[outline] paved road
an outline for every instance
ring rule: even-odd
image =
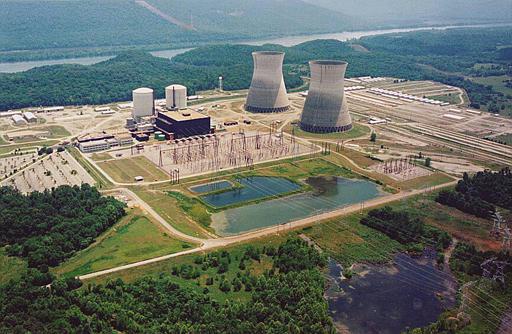
[[[275,234],[282,233],[319,222],[358,212],[361,210],[361,204],[356,204],[325,213],[287,223],[282,225],[274,226],[259,230],[235,236],[213,239],[202,239],[189,236],[178,231],[171,226],[148,205],[144,202],[135,194],[129,190],[123,188],[117,189],[125,192],[135,199],[160,223],[172,234],[186,240],[202,244],[197,248],[163,256],[92,273],[80,276],[77,278],[84,280],[102,276],[113,273],[154,263],[185,255],[192,254],[227,246]],[[395,194],[377,198],[363,203],[366,209],[386,204],[413,196],[455,185],[458,181],[454,181],[449,183],[425,189],[412,191],[402,192]]]

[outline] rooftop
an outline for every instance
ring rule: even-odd
[[[191,110],[188,110],[184,111],[171,111],[161,113],[171,118],[176,121],[181,121],[192,120],[208,118],[210,116],[207,116],[198,112]]]

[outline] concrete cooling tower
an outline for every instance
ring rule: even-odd
[[[284,58],[284,53],[267,51],[267,52],[253,52],[254,68],[253,76],[245,107],[247,111],[260,113],[279,112],[287,111],[290,107],[290,103],[288,99],[282,71],[282,67]]]
[[[348,111],[347,104],[344,95],[344,77],[347,66],[347,62],[339,61],[310,61],[311,77],[310,86],[302,114],[300,124],[301,129],[308,132],[319,133],[341,132],[350,130],[352,127],[351,117]]]

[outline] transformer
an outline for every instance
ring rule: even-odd
[[[266,51],[262,52],[253,52],[254,70],[251,84],[245,106],[246,111],[259,113],[280,112],[287,111],[290,107],[290,103],[288,99],[282,71],[282,67],[285,53],[281,52]]]
[[[344,77],[348,62],[338,61],[326,60],[324,61],[313,61],[309,62],[311,74],[310,86],[301,117],[299,127],[305,131],[315,133],[328,133],[349,131],[352,127],[352,122],[344,95]]]

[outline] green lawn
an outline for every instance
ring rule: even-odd
[[[302,130],[297,126],[293,125],[289,125],[285,127],[284,131],[291,134],[293,131],[296,136],[303,138],[316,138],[321,139],[340,140],[344,140],[356,138],[364,136],[370,136],[370,127],[357,123],[353,123],[353,127],[350,131],[339,133],[334,133],[322,134],[312,133],[306,132]]]
[[[80,252],[54,270],[55,273],[67,277],[80,275],[148,259],[168,254],[175,253],[194,246],[186,242],[180,241],[168,235],[166,231],[142,215],[140,211],[136,209],[132,209],[132,211],[104,235],[103,235],[93,244],[86,249]]]
[[[434,172],[433,174],[425,176],[418,177],[410,180],[404,181],[399,183],[399,186],[403,189],[408,189],[406,190],[415,189],[423,189],[451,182],[455,180],[455,179],[443,173],[438,172]]]
[[[135,182],[134,179],[137,176],[143,176],[145,181],[161,181],[168,180],[169,176],[160,169],[144,156],[138,156],[133,158],[119,159],[102,162],[98,162],[98,166],[104,170],[108,174],[117,182],[122,182],[126,183]]]
[[[153,190],[146,187],[131,187],[131,190],[135,192],[138,196],[155,210],[158,214],[179,231],[195,237],[206,238],[208,237],[203,228],[190,217],[189,218],[180,207],[178,201],[174,198],[166,193],[166,191],[157,190]]]
[[[20,258],[7,256],[5,248],[0,248],[0,286],[8,282],[12,279],[18,279],[22,274],[26,270],[27,266],[26,262]]]

